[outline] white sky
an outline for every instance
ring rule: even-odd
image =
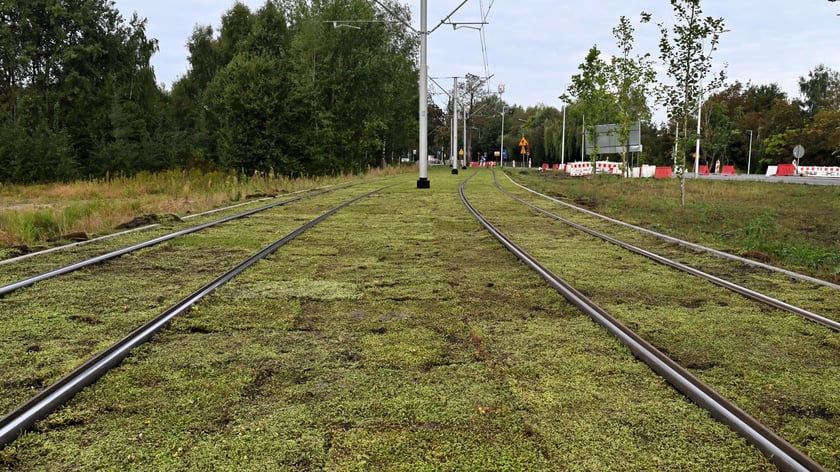
[[[659,30],[653,24],[638,25],[639,12],[644,11],[654,14],[654,21],[671,24],[672,10],[668,0],[588,0],[584,1],[542,0],[468,0],[450,21],[464,23],[477,22],[492,3],[484,30],[488,71],[492,76],[490,88],[495,92],[500,84],[505,84],[504,101],[526,107],[541,104],[560,107],[559,95],[564,91],[591,46],[596,44],[606,55],[616,52],[612,29],[623,14],[636,24],[636,53],[648,52],[658,59]],[[799,97],[798,80],[820,64],[840,71],[840,4],[821,0],[704,0],[702,4],[704,16],[723,17],[727,30],[713,59],[718,68],[726,64],[729,80],[762,84],[776,83],[792,98]],[[134,12],[148,19],[147,36],[158,39],[160,50],[152,59],[158,81],[168,87],[187,71],[187,41],[196,24],[218,26],[222,15],[234,4],[234,0],[116,0],[115,4],[126,19]],[[485,64],[480,31],[466,28],[456,29],[446,23],[429,36],[429,75],[444,87],[451,88],[452,76],[485,75]],[[462,0],[428,0],[428,26],[430,31],[461,4]],[[412,8],[414,28],[419,29],[420,0],[412,0],[406,3]],[[242,0],[254,11],[264,4],[264,0]],[[429,91],[440,91],[433,83]]]

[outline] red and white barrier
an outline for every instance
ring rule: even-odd
[[[798,167],[793,164],[780,164],[776,166],[768,166],[766,173],[766,176],[781,176],[796,175],[805,176],[828,177],[840,177],[840,166],[800,166]]]
[[[591,162],[573,162],[566,165],[566,172],[573,176],[592,175],[592,171],[593,167]],[[595,172],[599,174],[604,174],[621,175],[621,164],[616,162],[602,161],[597,161],[595,165]]]
[[[809,176],[832,177],[840,177],[840,167],[824,166],[799,166],[797,169],[797,173],[802,176]]]
[[[566,171],[569,175],[573,176],[577,176],[592,175],[592,166],[590,162],[574,162],[566,164]]]

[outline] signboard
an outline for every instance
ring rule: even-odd
[[[597,146],[599,154],[620,154],[624,152],[625,148],[624,144],[619,142],[619,138],[618,131],[619,125],[615,124],[607,124],[605,125],[596,125],[595,129],[596,131]],[[639,121],[630,126],[629,135],[628,152],[642,152],[643,148],[641,141],[641,126]],[[587,154],[591,153],[594,147],[588,138],[585,146]]]
[[[805,150],[803,146],[801,145],[796,145],[793,150],[793,154],[796,159],[800,159],[804,156]]]
[[[520,150],[520,154],[524,156],[528,153],[528,150],[529,144],[524,135],[520,140],[518,145],[521,149]]]

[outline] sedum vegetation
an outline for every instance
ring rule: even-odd
[[[774,470],[758,451],[663,382],[624,347],[559,296],[480,228],[456,195],[460,179],[444,169],[432,169],[436,192],[417,191],[413,174],[399,177],[401,184],[350,206],[307,232],[178,319],[116,369],[0,453],[0,466],[17,470],[62,469],[121,470],[600,470]],[[323,210],[308,200],[249,222],[249,236],[274,232],[275,239]],[[149,261],[133,257],[118,263],[109,295],[117,299],[142,298]],[[149,252],[146,257],[165,257],[164,268],[193,266],[203,245],[185,241]],[[61,280],[14,297],[15,301],[51,292],[65,300],[85,298],[84,284]],[[49,334],[37,350],[2,358],[48,371]],[[243,230],[238,224],[216,229],[213,238],[241,244]],[[494,194],[487,174],[468,188],[472,195]],[[100,317],[96,330],[139,314],[132,308],[129,313]],[[177,271],[180,279],[200,279],[202,271]],[[65,320],[63,313],[45,313],[37,319]],[[31,329],[24,316],[14,316],[21,330]],[[515,206],[505,199],[485,205]],[[84,330],[85,322],[66,322]],[[11,347],[23,352],[29,343]]]

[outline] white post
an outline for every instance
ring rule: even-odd
[[[585,155],[586,134],[585,125],[585,115],[583,115],[582,122],[582,129],[583,127],[582,136],[581,161],[582,162],[586,162]]]
[[[428,179],[428,143],[427,102],[428,98],[427,83],[428,79],[427,62],[427,0],[421,0],[420,15],[420,49],[419,82],[419,175],[417,183],[417,188],[430,188],[430,183]]]
[[[499,97],[502,104],[501,121],[500,151],[499,160],[500,167],[503,167],[504,161],[504,126],[505,106],[502,97],[505,89],[504,84],[499,84]]]
[[[458,145],[457,141],[458,133],[458,81],[457,77],[453,77],[453,91],[452,96],[453,108],[451,124],[451,153],[450,155],[452,167],[452,175],[458,174]]]
[[[698,103],[697,126],[696,151],[695,156],[695,163],[694,168],[695,178],[699,176],[700,145],[701,120],[702,98],[702,91],[698,93]]]
[[[562,128],[561,149],[561,166],[564,170],[565,166],[565,139],[566,117],[566,106],[564,103],[563,110],[563,124]]]
[[[750,175],[751,159],[752,138],[753,134],[753,130],[748,130],[750,137],[749,142],[748,161],[747,174]]]
[[[467,109],[464,105],[463,110],[463,116],[464,120],[463,125],[463,145],[462,150],[463,148],[464,154],[462,164],[463,168],[466,168],[467,164]]]

